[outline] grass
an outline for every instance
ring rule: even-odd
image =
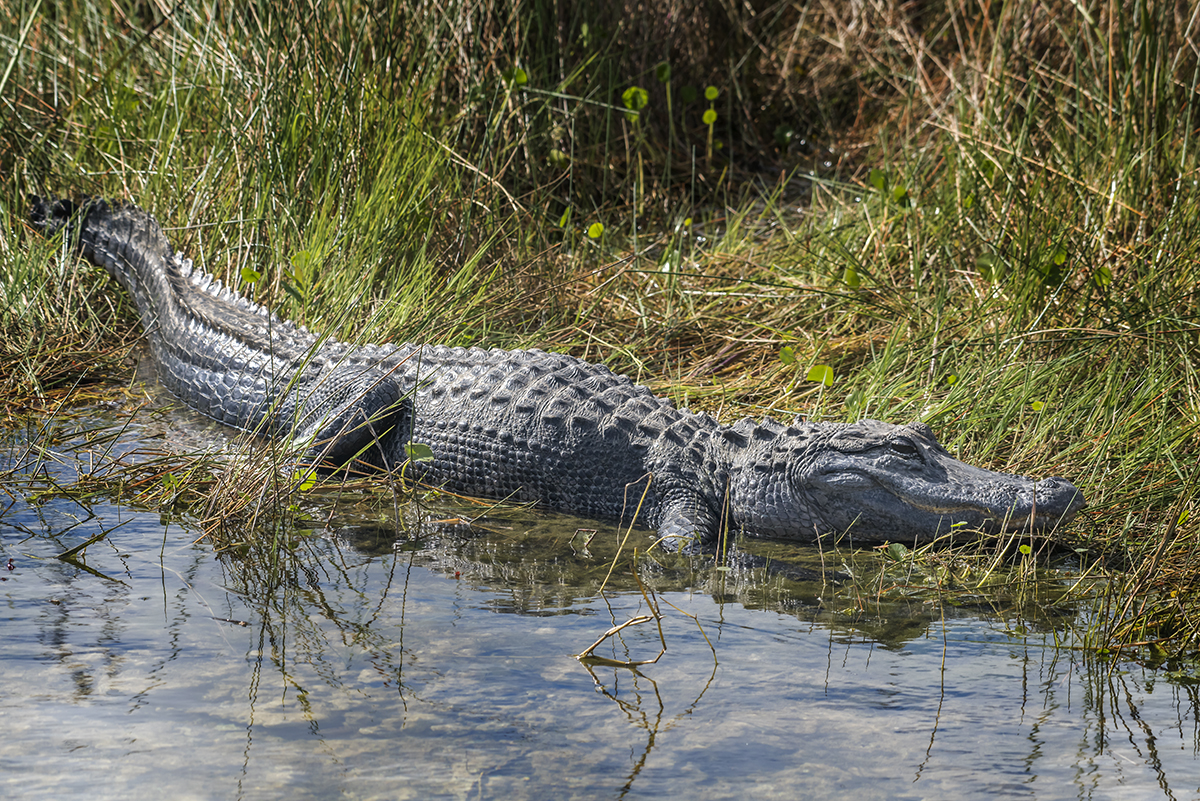
[[[1096,626],[1094,645],[1189,654],[1200,648],[1200,611],[1194,599],[1200,408],[1198,109],[1200,18],[1183,4],[941,1],[914,6],[881,0],[852,5],[759,3],[718,9],[679,0],[625,8],[585,1],[567,10],[534,0],[503,9],[453,0],[433,8],[410,2],[112,4],[0,0],[0,104],[0,388],[8,409],[52,408],[65,393],[89,383],[129,380],[126,356],[139,334],[135,314],[99,271],[80,266],[22,225],[27,192],[131,198],[160,217],[179,249],[283,316],[347,340],[418,340],[566,350],[625,372],[680,402],[722,417],[802,414],[814,419],[926,420],[963,459],[1004,471],[1069,477],[1088,493],[1089,510],[1064,537],[1109,567],[1115,601]],[[831,385],[808,380],[817,365],[831,367]],[[943,556],[924,556],[932,576]]]

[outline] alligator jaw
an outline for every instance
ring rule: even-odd
[[[867,420],[850,425],[825,424],[818,436],[799,428],[771,444],[769,458],[758,452],[745,461],[751,466],[741,484],[741,494],[759,498],[756,508],[734,495],[735,514],[747,532],[756,536],[808,540],[828,536],[860,543],[902,542],[909,545],[923,544],[948,536],[961,540],[985,532],[1049,530],[1069,522],[1085,503],[1079,490],[1061,477],[1038,480],[978,468],[953,458],[937,441],[929,427],[920,423],[902,426]],[[753,464],[788,464],[786,484],[769,473],[754,473]]]
[[[875,532],[885,532],[884,538],[907,542],[925,542],[954,530],[994,532],[1005,531],[1049,531],[1070,521],[1085,504],[1082,493],[1068,481],[1055,477],[1037,481],[1025,477],[987,470],[956,460],[938,443],[929,427],[921,423],[898,427],[875,421],[863,421],[831,439],[822,467],[839,473],[853,472],[870,481],[874,488],[861,494],[856,525],[846,526],[855,539],[879,539]]]

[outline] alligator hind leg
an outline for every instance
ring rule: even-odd
[[[375,469],[392,470],[400,465],[388,463],[389,454],[397,450],[385,447],[384,443],[409,436],[412,423],[412,402],[403,388],[389,373],[379,369],[356,366],[340,366],[322,374],[316,381],[300,390],[294,438],[305,446],[302,463],[323,469],[350,468],[352,464],[363,463]]]

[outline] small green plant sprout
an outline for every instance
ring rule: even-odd
[[[1039,413],[1043,411],[1046,407],[1046,403],[1039,400],[1035,400],[1030,403],[1031,408],[1034,412]]]
[[[649,99],[648,93],[644,88],[637,86],[630,86],[622,95],[622,101],[625,107],[628,111],[625,113],[626,119],[632,123],[637,124],[641,110],[647,106]]]
[[[528,75],[524,69],[519,67],[510,67],[502,73],[503,80],[511,92],[512,91],[528,84]]]
[[[1028,544],[1023,544],[1019,546],[1018,550],[1022,555],[1024,557],[1029,557],[1032,553],[1032,547]]]
[[[714,147],[714,142],[713,135],[715,122],[717,118],[717,112],[715,111],[714,104],[719,94],[719,90],[714,86],[709,85],[705,90],[705,97],[709,102],[709,108],[703,113],[702,120],[707,127],[706,159],[711,167],[712,154]]]
[[[603,224],[599,222],[596,222],[589,226],[587,230],[587,234],[590,239],[597,240],[603,235],[605,228]]]
[[[566,229],[569,225],[571,220],[573,208],[568,206],[561,216],[558,222],[558,227],[561,229]]]
[[[307,491],[313,488],[316,484],[316,474],[312,471],[303,471],[295,470],[292,475],[292,483],[298,491]]]
[[[895,563],[903,562],[910,554],[910,549],[901,543],[895,543],[891,543],[880,549],[881,554],[885,560]]]
[[[878,168],[872,168],[868,176],[869,182],[875,189],[881,193],[885,191],[888,183],[886,173],[882,170]]]
[[[793,140],[795,136],[795,132],[791,125],[781,124],[776,127],[774,134],[774,140],[776,144],[781,150],[787,148]]]
[[[959,377],[954,373],[949,373],[943,379],[944,383],[947,387],[951,387],[958,383]]]
[[[847,286],[852,289],[858,289],[861,285],[861,279],[855,268],[851,266],[844,267],[842,279]]]
[[[833,369],[828,366],[819,364],[811,367],[807,372],[805,380],[818,383],[827,387],[832,386],[834,379]],[[799,363],[794,348],[790,346],[785,346],[780,349],[779,358],[782,364],[789,367],[798,367]]]
[[[289,261],[291,269],[285,271],[282,283],[283,289],[299,303],[305,305],[311,293],[315,272],[313,255],[308,249],[295,252]]]
[[[263,279],[262,273],[249,267],[243,267],[240,272],[241,279],[244,283],[251,284],[256,284]]]
[[[669,84],[671,74],[671,70],[669,62],[663,61],[656,66],[656,77],[659,82],[665,84]]]
[[[984,179],[989,185],[993,182],[997,165],[990,159],[983,157],[979,163],[979,170]]]
[[[1044,286],[1055,287],[1062,283],[1069,271],[1066,267],[1068,253],[1064,247],[1059,245],[1050,249],[1047,257],[1039,269]]]
[[[567,169],[570,165],[570,157],[566,152],[558,148],[552,148],[549,152],[548,157],[548,161],[555,167],[559,169]]]
[[[1111,270],[1107,265],[1101,264],[1094,271],[1092,277],[1093,282],[1099,289],[1106,289],[1113,283],[1113,274]]]
[[[900,182],[889,190],[890,182],[886,173],[878,168],[873,168],[870,172],[868,178],[870,184],[880,193],[890,197],[893,202],[902,207],[907,207],[910,203],[909,194],[906,187]]]
[[[1004,275],[1006,271],[1006,267],[1004,262],[999,256],[989,253],[984,253],[976,258],[976,269],[984,280],[993,283],[998,282]]]
[[[817,364],[811,367],[808,372],[806,378],[807,381],[814,382],[822,384],[826,387],[831,387],[834,380],[834,372],[830,366]]]

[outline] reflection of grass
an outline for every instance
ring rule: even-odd
[[[526,6],[502,20],[469,3],[449,3],[436,16],[401,6],[394,21],[370,13],[249,3],[209,20],[207,6],[183,2],[167,21],[151,6],[137,19],[83,0],[57,4],[53,15],[0,18],[5,41],[25,43],[3,60],[6,111],[0,139],[0,387],[8,411],[126,371],[121,360],[140,333],[128,299],[20,226],[25,191],[130,197],[159,215],[177,245],[214,272],[287,317],[342,338],[552,346],[606,362],[682,402],[722,416],[801,413],[816,419],[927,420],[962,458],[1000,470],[1069,477],[1086,491],[1091,509],[1064,535],[1090,574],[1104,564],[1113,597],[1096,624],[1096,644],[1194,650],[1197,646],[1195,500],[1200,393],[1194,264],[1200,255],[1200,191],[1196,183],[1197,60],[1172,5],[1092,17],[1066,2],[993,5],[985,18],[956,0],[914,6],[801,4],[764,23],[738,7],[716,22],[677,0],[627,9],[638,24],[605,29],[611,8],[586,2],[559,21]],[[231,479],[221,514],[253,521],[304,502],[273,468]],[[157,497],[184,500],[211,489],[212,472],[178,465]],[[955,577],[951,552],[931,549],[905,558],[929,576]],[[1004,566],[977,575],[1021,577],[1026,561],[1005,548]],[[836,146],[814,158],[813,137]]]

